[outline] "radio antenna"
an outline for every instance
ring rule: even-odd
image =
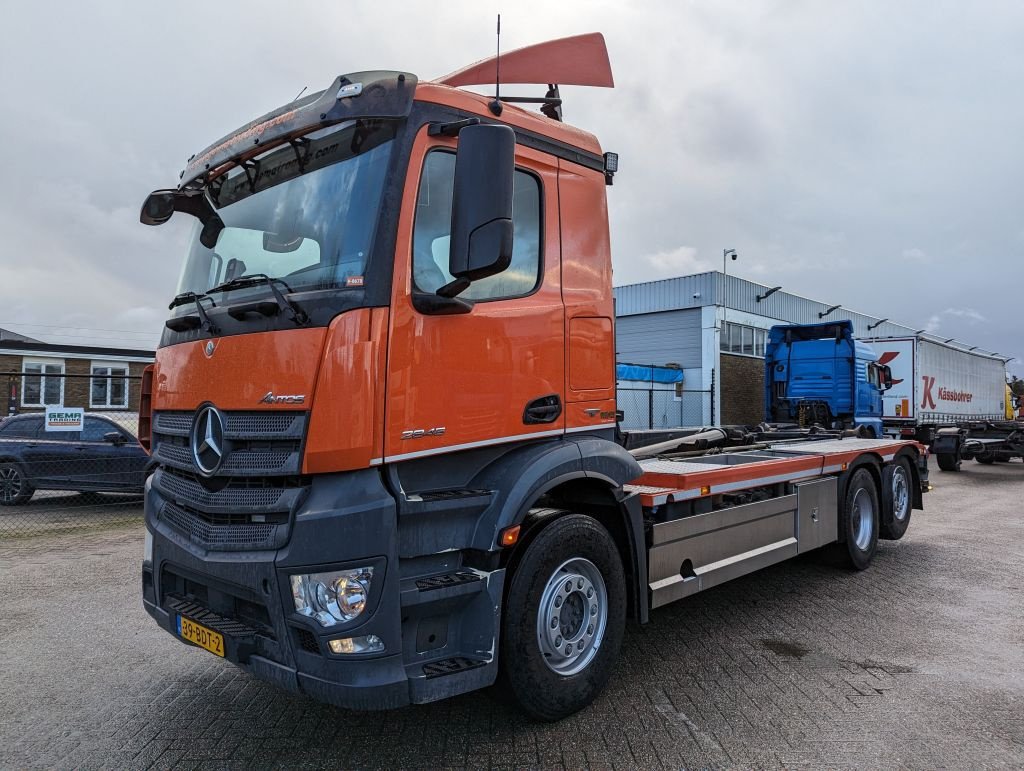
[[[495,97],[493,101],[488,105],[492,113],[497,116],[501,114],[502,110],[502,105],[500,99],[500,36],[501,32],[500,23],[500,12],[497,16],[497,47],[495,61],[495,74],[496,78]]]

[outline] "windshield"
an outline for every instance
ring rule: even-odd
[[[329,127],[274,149],[216,178],[204,191],[224,224],[212,249],[201,244],[202,223],[196,222],[177,291],[201,294],[218,285],[247,275],[260,274],[282,279],[294,291],[362,286],[371,248],[396,124],[392,121],[354,121],[339,127]]]

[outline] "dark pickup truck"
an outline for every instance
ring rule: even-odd
[[[0,419],[0,505],[17,505],[26,503],[37,490],[70,490],[84,492],[129,492],[142,493],[146,477],[152,468],[151,460],[134,435],[108,418],[100,415],[86,414],[82,431],[46,431],[42,414],[26,414]]]

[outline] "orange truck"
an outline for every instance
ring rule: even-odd
[[[427,702],[498,684],[536,719],[555,720],[584,707],[603,689],[612,671],[628,619],[644,624],[652,609],[805,551],[827,546],[849,566],[867,568],[881,538],[901,538],[927,487],[926,452],[915,442],[842,436],[741,439],[735,451],[720,451],[727,432],[709,429],[680,442],[627,451],[616,428],[614,321],[606,194],[618,164],[593,135],[562,123],[558,85],[613,86],[603,36],[590,33],[501,55],[500,74],[507,82],[549,85],[545,98],[483,97],[460,87],[496,82],[493,58],[431,83],[401,71],[357,71],[246,125],[190,158],[177,187],[153,192],[142,206],[141,221],[156,226],[178,212],[194,219],[194,230],[155,363],[144,376],[140,437],[158,465],[147,486],[142,592],[145,609],[168,632],[285,689],[341,706],[371,710]]]

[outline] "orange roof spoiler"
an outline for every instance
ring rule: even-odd
[[[604,87],[615,87],[604,36],[600,33],[589,33],[549,41],[521,48],[500,55],[500,75],[503,84],[550,84]],[[497,82],[496,57],[490,57],[465,67],[440,78],[435,82],[453,87],[491,84]]]

